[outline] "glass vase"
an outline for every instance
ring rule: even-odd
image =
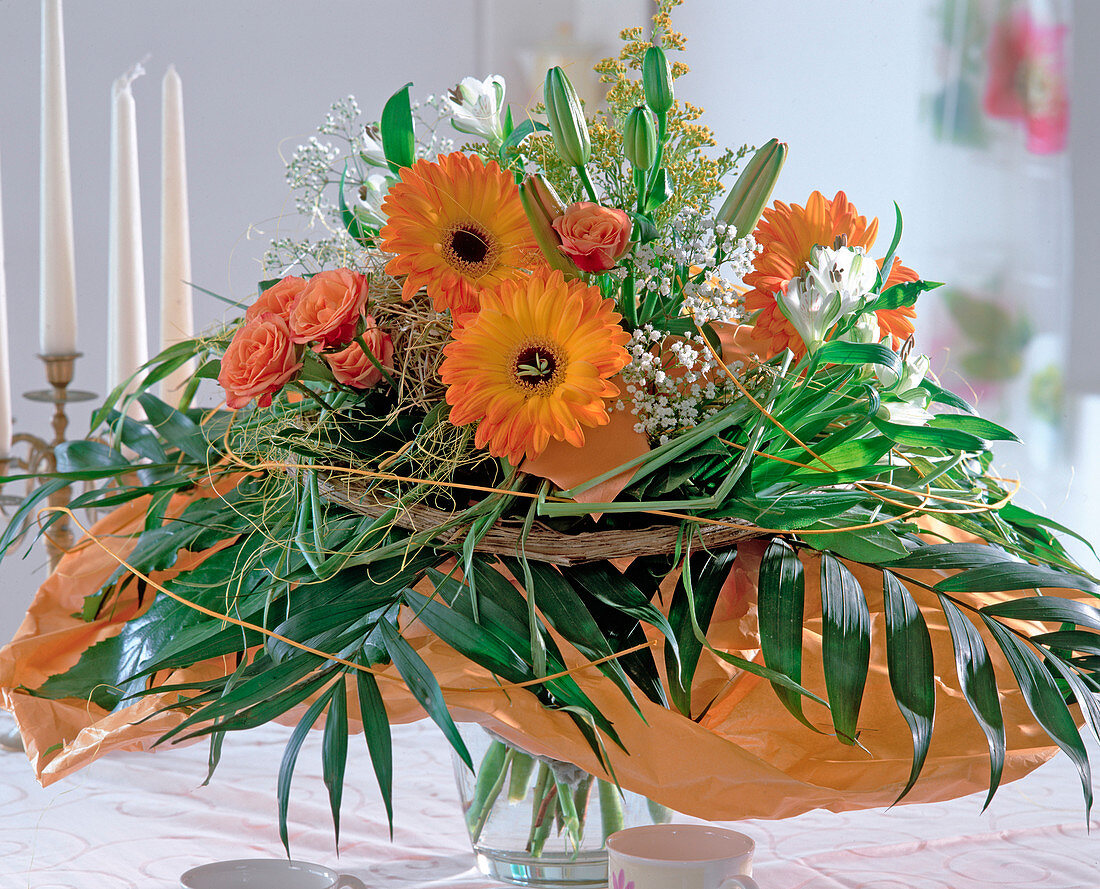
[[[531,755],[475,725],[463,724],[460,729],[477,770],[473,774],[458,757],[454,756],[456,778],[465,819],[479,869],[487,876],[514,885],[537,887],[570,887],[574,889],[602,889],[609,885],[605,842],[608,835],[622,828],[671,821],[672,811],[641,796],[602,780],[569,763]]]

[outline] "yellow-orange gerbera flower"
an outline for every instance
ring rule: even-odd
[[[504,281],[496,292],[483,293],[480,312],[458,330],[444,350],[445,358],[440,371],[454,424],[463,425],[480,420],[475,439],[476,445],[517,464],[525,456],[536,457],[552,438],[579,447],[584,443],[583,427],[603,425],[610,421],[605,400],[618,396],[618,388],[608,381],[628,363],[627,335],[619,325],[620,315],[613,311],[613,301],[602,297],[599,289],[577,280],[566,281],[560,272],[545,269],[519,280]]]
[[[406,275],[402,295],[407,301],[423,286],[439,312],[450,308],[454,317],[478,310],[481,293],[497,289],[503,281],[519,277],[529,255],[539,250],[523,209],[513,175],[502,170],[494,160],[486,164],[478,157],[457,152],[442,156],[436,161],[419,160],[413,167],[400,170],[401,181],[391,187],[381,206],[388,221],[381,229],[382,249],[397,256],[388,262],[386,269],[391,275]]]
[[[775,294],[785,291],[790,280],[802,273],[815,245],[831,247],[839,235],[845,235],[848,247],[862,247],[869,252],[878,234],[878,221],[875,217],[869,223],[848,200],[844,192],[838,192],[831,201],[815,190],[804,207],[776,201],[772,208],[766,209],[753,235],[763,249],[755,257],[752,272],[745,276],[745,284],[751,288],[745,295],[745,307],[748,312],[757,312],[753,325],[753,343],[763,357],[768,358],[788,348],[797,356],[804,354],[806,348],[800,336],[778,307]],[[895,348],[913,332],[914,310],[910,307],[877,311],[880,330],[892,336]],[[918,279],[917,274],[895,259],[885,286]]]

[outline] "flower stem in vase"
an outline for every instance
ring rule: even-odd
[[[599,795],[602,825],[602,831],[604,842],[613,833],[623,828],[624,819],[622,802],[622,798],[619,789],[612,784],[601,779],[599,783]]]
[[[579,851],[581,843],[581,835],[582,831],[581,820],[578,814],[572,790],[567,783],[557,779],[557,795],[558,807],[561,817],[562,827],[573,846],[574,852]]]
[[[475,843],[479,837],[492,810],[492,806],[501,791],[512,756],[512,750],[501,741],[492,741],[478,769],[474,798],[467,813],[467,821],[472,839]]]
[[[540,763],[533,800],[533,815],[527,847],[527,851],[535,857],[540,856],[552,825],[553,819],[549,809],[557,794],[557,785],[552,780],[550,767],[545,763]]]
[[[574,805],[579,817],[579,825],[578,836],[583,836],[585,828],[587,812],[592,784],[594,780],[594,776],[588,774],[580,783],[574,792]]]
[[[534,758],[520,751],[516,750],[513,755],[510,774],[508,796],[509,803],[514,804],[523,800],[526,796],[535,762]]]

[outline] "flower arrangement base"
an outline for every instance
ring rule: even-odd
[[[674,813],[636,793],[624,791],[568,763],[530,755],[476,725],[463,725],[460,730],[478,770],[474,774],[455,756],[455,773],[466,822],[479,870],[488,877],[517,886],[572,889],[602,889],[608,885],[608,862],[605,844],[607,836],[621,828],[669,821]]]

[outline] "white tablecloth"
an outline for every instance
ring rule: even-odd
[[[148,889],[177,886],[178,874],[197,864],[220,859],[283,856],[276,825],[275,781],[287,729],[271,726],[226,739],[222,761],[211,783],[204,787],[207,747],[204,743],[147,754],[110,754],[85,770],[45,789],[38,787],[22,754],[0,751],[0,888],[9,889]],[[782,821],[750,821],[732,825],[757,840],[755,875],[763,889],[974,889],[982,887],[1100,888],[1100,831],[1086,832],[1080,787],[1070,764],[1061,756],[1026,779],[1001,789],[986,815],[979,815],[981,798],[840,815],[821,811]],[[350,739],[339,858],[334,847],[326,790],[320,776],[319,732],[312,733],[298,760],[291,799],[290,838],[293,855],[358,876],[372,889],[419,887],[478,889],[496,885],[476,872],[460,814],[447,745],[431,722],[395,727],[395,829],[392,843],[362,736]]]

